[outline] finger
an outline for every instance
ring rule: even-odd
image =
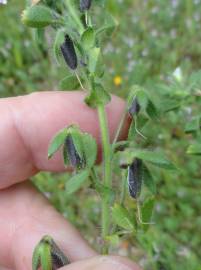
[[[53,238],[60,248],[68,257],[72,261],[87,258],[97,255],[95,251],[90,248],[86,241],[80,236],[79,232],[56,211],[41,194],[34,189],[29,181],[23,183],[17,184],[5,190],[0,191],[0,241],[0,265],[11,269],[20,270],[31,270],[31,265],[33,250],[36,245],[44,235],[51,235]]]
[[[136,264],[125,258],[116,256],[97,256],[99,257],[95,257],[88,259],[82,260],[71,264],[67,266],[60,268],[62,270],[78,270],[76,269],[83,270],[140,270],[140,269]]]
[[[56,132],[68,125],[75,124],[79,126],[84,131],[91,133],[97,140],[100,145],[100,135],[97,111],[88,107],[83,103],[84,94],[80,92],[41,92],[21,97],[2,99],[0,101],[0,116],[1,114],[0,128],[0,188],[4,188],[14,183],[24,180],[33,175],[39,170],[58,171],[64,170],[62,159],[58,152],[52,160],[47,161],[47,154],[48,144]],[[123,101],[117,97],[113,97],[111,102],[107,107],[107,113],[109,120],[109,126],[111,138],[113,138],[125,106]]]

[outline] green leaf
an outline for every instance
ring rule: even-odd
[[[90,72],[93,73],[95,73],[97,66],[97,64],[99,60],[100,52],[100,48],[96,47],[92,49],[91,48],[89,56],[89,60],[88,64],[89,63],[88,67]]]
[[[104,71],[105,65],[102,58],[101,57],[101,53],[100,48],[96,47],[95,47],[91,49],[90,50],[88,53],[88,68],[89,72],[100,78],[104,75]]]
[[[51,9],[43,5],[34,5],[30,7],[29,7],[23,11],[22,16],[22,22],[26,25],[30,27],[37,28],[42,28],[47,26],[53,23],[54,17],[53,19],[53,14]]]
[[[155,194],[156,192],[156,185],[152,175],[151,174],[149,170],[146,166],[147,165],[143,164],[143,182],[144,184],[152,194]]]
[[[103,26],[97,30],[96,35],[99,35],[104,33],[108,36],[112,35],[113,31],[114,32],[118,25],[118,21],[110,14],[111,13],[105,12],[104,16],[105,18]]]
[[[162,152],[157,152],[145,150],[136,150],[133,154],[133,156],[139,158],[143,160],[151,163],[156,166],[166,169],[172,170],[175,169],[175,166],[166,158]]]
[[[32,258],[32,270],[38,270],[41,264],[40,259],[40,249],[38,245],[37,245],[34,250]]]
[[[112,216],[114,223],[123,228],[131,232],[135,231],[135,224],[133,220],[130,216],[128,210],[124,207],[116,203],[112,209]]]
[[[97,145],[96,141],[90,134],[84,133],[82,136],[82,140],[84,155],[85,155],[86,163],[87,168],[91,168],[95,163],[97,158]]]
[[[81,43],[84,49],[87,51],[90,49],[94,47],[95,43],[95,33],[92,27],[89,27],[89,28],[85,30],[81,37]]]
[[[139,104],[141,109],[144,110],[146,109],[148,102],[148,97],[146,91],[141,86],[137,85],[133,85],[130,90],[129,95],[127,99],[128,109],[130,108],[135,97],[136,98],[137,98]]]
[[[70,179],[66,184],[65,187],[67,194],[71,194],[75,192],[79,189],[81,188],[81,187],[85,182],[88,179],[89,175],[89,170],[85,170],[83,171],[78,174],[77,174]]]
[[[45,238],[47,237],[43,237],[37,245],[34,250],[32,260],[32,269],[34,270],[38,270],[41,266],[41,269],[48,270],[52,269],[51,268],[51,261],[52,263],[51,256],[51,246],[49,242],[50,241],[45,241]]]
[[[111,101],[111,97],[109,93],[105,90],[101,84],[94,84],[93,90],[91,91],[90,95],[85,98],[85,101],[87,105],[93,108],[95,108],[99,105],[105,105]]]
[[[147,199],[143,204],[141,208],[141,219],[143,223],[151,223],[151,220],[153,212],[155,201],[154,197],[151,197]],[[149,224],[146,224],[142,225],[144,230],[147,230],[149,226]]]
[[[149,99],[147,104],[146,111],[147,115],[152,119],[154,120],[158,118],[158,112],[156,107],[153,102]]]
[[[197,143],[190,145],[187,150],[187,154],[194,155],[201,155],[201,144],[200,143]]]
[[[158,115],[158,111],[156,107],[150,98],[146,90],[142,87],[138,85],[133,85],[131,88],[127,101],[128,106],[128,110],[130,108],[134,99],[136,98],[140,106],[140,110],[144,110],[150,118],[155,119],[157,119]]]
[[[71,76],[68,76],[61,80],[59,86],[61,90],[77,90],[79,87],[79,83],[77,77],[73,75],[69,75]]]
[[[47,245],[49,244],[44,244],[43,251],[43,253],[41,255],[41,269],[46,270],[50,270],[52,267],[52,263],[51,252],[50,248],[51,250],[51,246]]]
[[[185,132],[188,133],[194,132],[200,129],[200,121],[201,117],[199,116],[194,118],[190,121],[188,123],[187,121],[185,128]]]
[[[65,140],[67,134],[67,130],[66,128],[58,132],[51,142],[48,149],[48,159],[50,159],[53,155],[53,154],[59,150],[59,149],[63,144]]]
[[[63,42],[64,42],[65,36],[65,31],[62,29],[57,31],[53,46],[53,50],[54,56],[58,65],[59,65],[59,62],[60,64],[62,58],[61,54],[61,50],[60,47]]]
[[[124,151],[121,156],[120,163],[121,164],[125,166],[127,165],[127,166],[131,164],[135,158],[138,158],[150,163],[156,166],[166,169],[171,170],[175,170],[176,168],[165,156],[162,152],[154,151],[134,149],[132,148]]]
[[[67,152],[65,147],[63,147],[63,159],[64,165],[66,168],[68,164],[69,165],[70,164],[70,160],[69,160]]]
[[[128,139],[129,141],[133,141],[136,135],[136,134],[135,119],[134,122],[132,118],[132,121],[130,125],[128,135]]]
[[[165,100],[160,102],[160,106],[159,110],[162,112],[166,113],[177,109],[181,106],[181,102],[176,100],[172,100],[167,98],[165,98]]]
[[[136,97],[137,97],[139,103],[142,110],[146,110],[149,100],[148,96],[146,92],[142,87],[140,91],[137,91],[137,93]],[[136,89],[137,90],[137,86]]]

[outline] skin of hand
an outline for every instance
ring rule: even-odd
[[[31,270],[31,263],[33,251],[36,245],[44,235],[51,235],[60,248],[65,253],[72,263],[62,268],[68,270],[114,270],[140,270],[140,268],[132,262],[124,258],[116,256],[100,256],[89,246],[76,229],[57,212],[49,203],[32,185],[30,181],[25,181],[35,174],[40,171],[47,171],[56,172],[65,171],[60,153],[56,154],[54,158],[48,161],[47,156],[48,144],[57,131],[71,124],[77,124],[84,131],[90,133],[96,138],[100,148],[100,138],[98,121],[98,117],[96,111],[85,106],[83,100],[85,95],[80,92],[54,92],[42,92],[14,98],[2,98],[0,101],[0,113],[1,117],[0,126],[0,266],[0,270],[6,269],[15,270]],[[123,101],[113,95],[112,101],[106,108],[109,121],[110,136],[113,138],[125,105]]]

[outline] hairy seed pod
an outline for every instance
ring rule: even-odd
[[[83,167],[84,163],[83,159],[80,157],[75,147],[72,136],[70,135],[69,134],[66,138],[64,145],[64,149],[67,153],[67,155],[69,159],[71,164],[74,168],[78,168],[79,169]]]
[[[64,254],[53,240],[52,239],[51,246],[51,252],[52,266],[52,270],[56,270],[64,266],[69,264],[70,263],[68,259]]]
[[[67,65],[73,70],[75,70],[77,67],[77,57],[74,46],[73,42],[69,36],[67,35],[65,35],[65,39],[64,43],[60,46],[62,54],[64,58]]]
[[[143,173],[142,160],[136,158],[133,162],[128,168],[128,185],[130,196],[135,199],[140,195],[142,182]]]
[[[90,9],[92,0],[80,0],[80,10],[82,11],[89,10]]]
[[[128,111],[131,117],[133,117],[133,116],[138,114],[140,110],[140,104],[138,102],[137,98],[134,98],[132,103]]]

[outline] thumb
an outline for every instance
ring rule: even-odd
[[[98,256],[96,257],[95,257],[88,259],[81,260],[70,264],[64,267],[60,268],[62,270],[78,270],[76,269],[83,270],[140,270],[142,269],[133,262],[125,258],[117,256]]]

